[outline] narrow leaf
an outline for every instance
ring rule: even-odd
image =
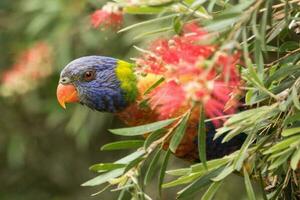
[[[106,144],[101,147],[101,150],[116,150],[138,148],[142,146],[143,146],[144,142],[144,140],[125,140],[123,141],[119,141]]]
[[[145,160],[145,158],[143,157],[139,157],[129,163],[126,167],[124,171],[124,173],[125,173],[133,168],[138,165],[141,161]]]
[[[155,154],[149,165],[147,170],[145,174],[144,183],[146,185],[148,184],[151,179],[152,179],[155,172],[156,167],[157,167],[160,156],[162,152],[162,149],[158,149]]]
[[[300,109],[300,104],[298,94],[297,89],[294,85],[292,88],[292,96],[294,105],[299,111]]]
[[[212,200],[214,197],[216,193],[220,187],[222,183],[222,181],[218,181],[220,182],[213,182],[210,186],[206,191],[204,195],[202,196],[201,200]]]
[[[150,24],[154,23],[158,23],[160,21],[167,20],[165,19],[170,19],[175,16],[178,16],[178,14],[173,14],[165,16],[157,18],[156,18],[149,20],[134,24],[126,27],[118,31],[118,33],[127,31],[134,28],[141,26]]]
[[[191,169],[189,168],[181,168],[183,169],[179,169],[169,170],[165,172],[168,174],[174,176],[182,176],[187,175],[191,173]]]
[[[200,111],[198,131],[198,149],[199,157],[205,168],[206,169],[207,169],[206,156],[206,133],[205,120],[205,116],[204,112],[203,105],[200,106]]]
[[[166,183],[161,186],[164,188],[168,188],[184,184],[187,184],[193,181],[201,176],[202,176],[206,173],[205,172],[201,172],[199,173],[192,173],[186,176],[179,177],[179,178],[173,181],[169,182]]]
[[[252,185],[250,180],[249,175],[246,168],[245,167],[243,171],[244,173],[244,179],[247,193],[248,197],[249,200],[254,200],[256,199]]]
[[[164,77],[162,77],[158,80],[147,89],[144,93],[144,95],[147,95],[148,94],[154,89],[161,83],[165,80]]]
[[[300,135],[295,136],[291,137],[290,137],[286,139],[285,139],[273,146],[269,149],[262,154],[268,154],[278,151],[280,151],[288,147],[292,144],[298,142],[300,139]]]
[[[165,27],[161,28],[154,30],[146,32],[145,32],[134,37],[133,40],[141,39],[141,38],[151,35],[160,33],[164,33],[172,30],[172,27]]]
[[[271,76],[266,79],[265,83],[266,87],[269,87],[272,83],[274,81],[279,81],[284,78],[300,70],[300,65],[294,65],[292,66],[282,67],[276,70]]]
[[[162,7],[158,7],[142,6],[128,6],[123,8],[124,13],[133,14],[156,14],[160,13],[165,9]]]
[[[123,168],[127,165],[123,164],[111,163],[99,163],[101,164],[96,164],[91,166],[89,169],[89,170],[97,172],[102,171],[108,171],[120,168]]]
[[[178,126],[174,132],[173,136],[172,136],[169,147],[171,151],[175,153],[177,148],[185,134],[185,132],[187,124],[190,114],[190,112],[186,113],[188,114],[185,114],[181,122]]]
[[[156,140],[162,137],[162,136],[165,132],[165,130],[164,129],[161,129],[157,130],[152,133],[148,136],[147,137],[144,143],[144,148],[146,149]]]
[[[276,24],[275,27],[269,32],[271,33],[267,39],[267,43],[268,43],[274,39],[284,28],[286,25],[284,20],[282,20]]]
[[[214,181],[220,181],[227,177],[229,175],[234,171],[233,165],[228,165],[230,166],[226,166],[222,172],[217,176],[211,179]]]
[[[99,185],[108,181],[112,179],[122,175],[124,171],[124,168],[119,168],[121,169],[116,169],[100,175],[82,184],[82,186],[94,186]]]
[[[290,156],[292,153],[292,149],[286,152],[286,153],[282,155],[274,161],[272,163],[268,168],[268,170],[278,169],[279,167],[280,166],[284,164]]]
[[[291,160],[290,164],[292,169],[295,170],[298,168],[298,164],[300,159],[300,148],[298,148],[293,154],[291,158]]]
[[[126,136],[130,136],[143,135],[143,134],[158,130],[169,125],[177,119],[175,118],[171,118],[173,119],[169,119],[143,125],[134,127],[127,128],[113,129],[108,130],[114,134]]]
[[[210,171],[214,170],[221,167],[222,166],[228,163],[231,160],[227,157],[223,157],[223,158],[211,160],[207,162],[207,169]],[[199,163],[199,164],[192,165],[191,168],[193,173],[199,172],[206,171],[205,167],[204,167],[203,163]]]
[[[145,151],[144,150],[141,150],[134,152],[130,154],[125,157],[120,159],[121,160],[119,160],[114,163],[127,164],[128,164],[132,161],[139,157],[143,156],[145,153]]]
[[[247,150],[250,145],[253,141],[252,140],[254,139],[255,135],[254,133],[250,134],[249,134],[243,144],[240,150],[239,149],[239,153],[235,160],[234,164],[234,168],[239,171],[242,168],[244,161],[248,156]]]
[[[300,127],[296,127],[294,128],[284,129],[281,134],[282,136],[287,137],[295,134],[300,132]]]
[[[165,154],[165,156],[164,156],[162,165],[160,169],[159,176],[159,183],[158,188],[159,186],[158,190],[159,188],[159,194],[161,197],[162,189],[162,185],[164,180],[165,174],[165,172],[167,168],[167,166],[171,152],[169,149],[168,149]]]
[[[203,176],[196,180],[191,184],[184,188],[176,194],[178,194],[177,200],[178,199],[186,199],[191,197],[192,196],[201,189],[201,188],[206,186],[212,182],[211,179],[216,176],[216,175],[220,173],[220,171],[224,169],[224,167],[222,167],[218,169],[213,171],[208,172]]]

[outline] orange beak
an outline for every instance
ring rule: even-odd
[[[57,88],[57,98],[60,105],[65,109],[66,109],[66,103],[79,102],[79,99],[77,91],[74,85],[72,84],[62,85],[64,84],[59,84]]]

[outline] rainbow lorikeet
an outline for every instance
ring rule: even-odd
[[[163,74],[148,73],[148,74],[139,73],[137,68],[133,65],[124,61],[113,58],[100,56],[88,56],[79,58],[71,62],[62,70],[57,91],[58,102],[65,108],[65,103],[78,102],[89,107],[89,108],[97,111],[114,113],[127,124],[131,126],[144,124],[160,120],[166,118],[179,116],[186,112],[192,106],[183,103],[176,105],[176,99],[182,98],[182,93],[178,92],[177,82],[164,80]],[[220,103],[216,101],[214,104],[207,104],[208,109],[205,113],[208,119],[211,113],[216,113],[220,120],[216,119],[206,123],[206,133],[207,131],[206,144],[207,158],[210,159],[220,157],[230,153],[240,147],[244,139],[244,136],[237,136],[230,141],[225,143],[221,143],[222,138],[213,140],[216,128],[222,125],[222,115],[233,113],[235,109],[221,112],[225,105],[231,102],[228,91],[217,88],[217,92],[223,93],[226,98],[219,98],[223,105],[222,109],[216,109],[216,107],[220,107]],[[198,160],[197,145],[197,130],[199,118],[199,109],[193,109],[190,114],[185,135],[177,149],[174,155],[190,160]],[[149,92],[149,88],[158,82],[162,82],[158,86]],[[142,106],[141,103],[146,99],[148,102],[149,106]],[[166,101],[165,105],[160,105],[160,98],[163,103]],[[169,115],[163,112],[168,108]],[[181,74],[180,78],[187,78]],[[168,141],[166,141],[166,146],[168,145]]]

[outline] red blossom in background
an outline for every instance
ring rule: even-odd
[[[240,90],[238,88],[241,83],[240,75],[236,65],[241,62],[239,53],[232,53],[218,52],[217,57],[213,62],[211,59],[218,49],[216,45],[206,44],[210,40],[208,33],[196,24],[192,23],[185,26],[181,36],[176,35],[169,39],[161,39],[154,41],[150,46],[149,51],[136,60],[140,71],[164,76],[165,82],[156,88],[149,95],[150,101],[150,106],[160,114],[161,118],[168,118],[176,115],[181,107],[191,106],[192,102],[200,102],[205,106],[206,117],[213,118],[234,113],[239,105],[237,100],[232,95],[239,94]],[[222,125],[224,119],[219,120],[213,120],[214,125],[218,127]]]
[[[23,52],[18,58],[16,62],[11,68],[4,72],[1,78],[1,94],[5,96],[10,96],[16,94],[22,94],[37,87],[41,80],[49,76],[52,72],[52,64],[51,49],[48,44],[43,42],[39,42],[29,49]]]
[[[102,9],[97,10],[93,13],[92,13],[90,17],[90,21],[91,25],[95,28],[101,27],[108,28],[120,28],[123,22],[123,13],[118,5],[114,3],[108,3],[102,7]]]

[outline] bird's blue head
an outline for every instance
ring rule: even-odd
[[[65,108],[65,103],[78,102],[98,111],[111,112],[117,112],[122,110],[130,103],[135,100],[137,93],[136,80],[133,69],[133,66],[127,62],[108,57],[98,56],[88,56],[79,58],[71,62],[62,70],[57,91],[57,97],[60,104]]]

